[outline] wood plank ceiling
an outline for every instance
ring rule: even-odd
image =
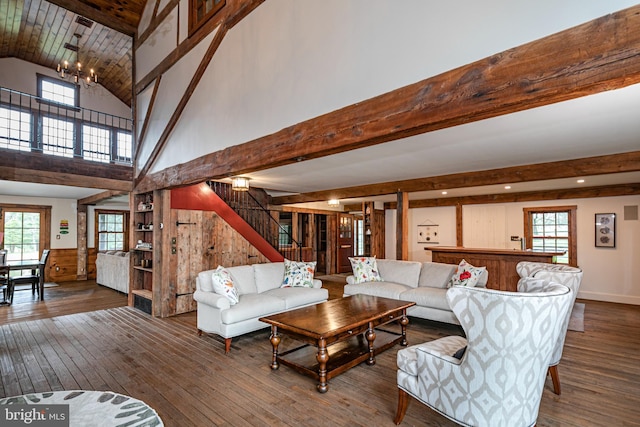
[[[65,60],[73,61],[76,53],[64,47],[66,43],[75,44],[74,33],[80,34],[78,58],[85,69],[93,68],[98,74],[100,84],[124,103],[131,107],[132,93],[132,55],[133,39],[144,5],[144,0],[93,0],[89,1],[67,0],[54,0],[50,2],[42,0],[0,0],[0,58],[13,57],[53,69],[61,62]],[[88,27],[78,22],[80,16],[92,21],[92,25]]]

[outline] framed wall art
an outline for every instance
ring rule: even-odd
[[[595,213],[595,246],[600,247],[615,248],[616,218],[615,213]]]
[[[438,225],[435,224],[431,225],[418,225],[418,237],[417,239],[418,243],[423,243],[438,244],[439,242],[438,229]]]

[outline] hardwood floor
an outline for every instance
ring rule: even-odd
[[[30,291],[16,299],[12,307],[0,307],[0,397],[33,392],[80,389],[111,390],[141,399],[156,409],[167,426],[392,426],[397,402],[395,347],[379,355],[374,366],[360,365],[329,381],[329,391],[323,395],[316,392],[315,381],[283,366],[277,371],[270,370],[271,353],[268,329],[234,338],[230,355],[224,355],[224,341],[210,334],[198,337],[195,331],[195,312],[160,320],[125,305],[125,296],[90,282],[78,282],[45,290],[45,301],[28,302]],[[569,331],[559,372],[562,384],[562,396],[553,395],[550,378],[545,387],[537,426],[638,426],[640,401],[640,307],[583,300],[585,304],[585,333]],[[461,332],[459,327],[412,318],[408,328],[410,345]],[[402,425],[448,426],[455,425],[416,401],[411,401]],[[339,295],[341,283],[327,284],[331,294]],[[285,337],[281,346],[292,346],[295,342]]]

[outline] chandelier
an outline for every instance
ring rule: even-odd
[[[62,64],[57,64],[57,72],[62,79],[68,79],[72,81],[77,85],[79,85],[81,81],[86,86],[91,86],[98,83],[98,77],[94,70],[90,69],[89,74],[82,69],[82,65],[78,58],[79,45],[79,41],[81,37],[81,34],[75,33],[73,37],[77,40],[75,45],[65,43],[64,47],[75,52],[75,62],[72,64],[65,60]]]

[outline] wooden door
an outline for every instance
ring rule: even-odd
[[[337,260],[338,264],[337,267],[338,273],[347,273],[352,271],[350,262],[348,258],[354,256],[354,239],[355,235],[354,230],[354,216],[350,214],[338,213],[338,236],[337,243],[338,253]]]

